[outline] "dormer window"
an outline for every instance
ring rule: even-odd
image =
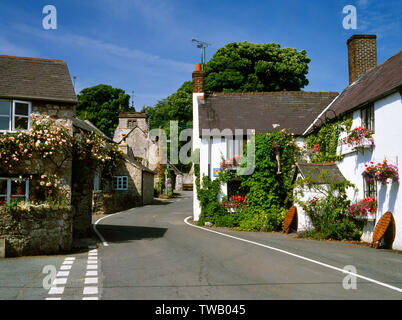
[[[135,127],[136,121],[137,120],[127,120],[127,128],[131,129]]]
[[[30,130],[30,125],[31,103],[24,101],[15,100],[11,101],[5,100],[0,100],[0,132],[11,131]]]

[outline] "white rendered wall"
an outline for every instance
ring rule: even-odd
[[[354,183],[359,190],[358,196],[348,195],[353,202],[363,198],[363,182],[362,173],[365,169],[365,165],[372,161],[376,164],[386,159],[392,164],[397,165],[401,173],[402,147],[402,108],[401,95],[397,92],[378,101],[374,103],[375,134],[373,135],[375,146],[373,150],[357,151],[351,153],[347,153],[342,161],[338,162],[338,166],[345,178]],[[389,183],[385,185],[378,183],[377,188],[378,210],[375,222],[368,222],[365,227],[362,240],[368,242],[372,242],[372,234],[375,224],[385,212],[390,211],[394,216],[396,227],[396,236],[393,245],[393,249],[402,250],[402,193],[400,190],[400,183]],[[360,111],[354,113],[354,119],[352,129],[361,124],[360,115]]]
[[[200,157],[201,159],[201,154],[205,154],[205,146],[201,149],[201,140],[199,134],[199,110],[198,112],[199,104],[198,97],[203,97],[205,93],[193,93],[193,125],[192,148],[193,152],[198,149],[200,149]],[[200,205],[197,196],[197,189],[195,180],[196,176],[194,173],[193,180],[193,220],[198,221],[201,211]],[[202,173],[205,167],[201,164],[204,162],[200,160],[200,173],[202,178]]]

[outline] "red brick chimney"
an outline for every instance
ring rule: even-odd
[[[193,93],[203,93],[204,91],[204,73],[201,69],[201,64],[199,63],[197,63],[195,67],[195,72],[194,70],[192,74],[193,82]]]
[[[377,56],[376,39],[376,35],[353,35],[347,40],[348,52],[349,78],[349,84],[351,84],[358,79],[361,74],[366,72],[377,65]]]

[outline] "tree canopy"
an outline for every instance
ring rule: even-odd
[[[77,116],[82,119],[86,119],[90,121],[98,128],[109,137],[113,137],[115,129],[118,124],[118,116],[119,112],[135,112],[135,109],[129,106],[130,99],[130,95],[126,94],[123,89],[115,88],[109,85],[100,84],[95,86],[83,89],[77,96],[79,102],[78,103],[76,109]]]
[[[308,64],[311,60],[306,55],[306,50],[297,51],[293,48],[281,48],[279,44],[272,43],[256,44],[245,42],[227,44],[218,50],[204,66],[205,78],[204,88],[206,92],[245,92],[278,91],[298,91],[309,83],[306,77],[308,71]],[[153,107],[146,107],[145,110],[152,129],[161,126],[167,129],[169,120],[179,120],[180,127],[184,123],[190,124],[192,117],[192,81],[185,81],[177,91],[168,97],[160,101]]]
[[[274,43],[256,44],[246,42],[234,43],[227,44],[223,47],[217,50],[211,59],[206,63],[204,68],[205,76],[205,92],[240,92],[283,91],[298,91],[309,83],[305,75],[308,73],[308,64],[311,60],[306,55],[305,49],[298,52],[295,48],[280,48],[279,44]]]
[[[147,118],[149,122],[150,128],[157,128],[160,126],[165,127],[169,127],[169,120],[175,120],[179,121],[179,125],[182,125],[184,123],[192,123],[192,96],[193,86],[192,81],[185,81],[182,85],[176,92],[164,99],[158,101],[154,107],[145,107],[144,110],[146,112]]]

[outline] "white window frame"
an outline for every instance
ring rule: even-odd
[[[113,190],[122,191],[127,191],[128,189],[128,176],[114,176],[113,179]],[[125,188],[124,185],[124,179],[125,181]],[[116,179],[118,181],[115,183]]]
[[[6,203],[9,204],[10,204],[11,196],[11,186],[12,180],[20,180],[25,181],[25,195],[13,195],[14,199],[16,197],[20,198],[24,197],[25,199],[25,203],[27,203],[29,199],[29,179],[12,178],[0,177],[0,180],[6,180],[7,182],[7,194],[0,194],[0,196],[6,197]]]
[[[5,101],[10,102],[10,111],[9,124],[9,128],[5,130],[0,128],[0,132],[10,132],[29,131],[31,128],[31,119],[32,107],[32,103],[28,101],[18,100],[9,100],[1,99],[1,101]],[[28,128],[26,129],[15,129],[15,115],[16,117],[15,111],[15,107],[16,103],[20,103],[27,104],[28,106],[28,114],[27,116],[23,115],[16,115],[19,117],[27,118],[28,120]]]

